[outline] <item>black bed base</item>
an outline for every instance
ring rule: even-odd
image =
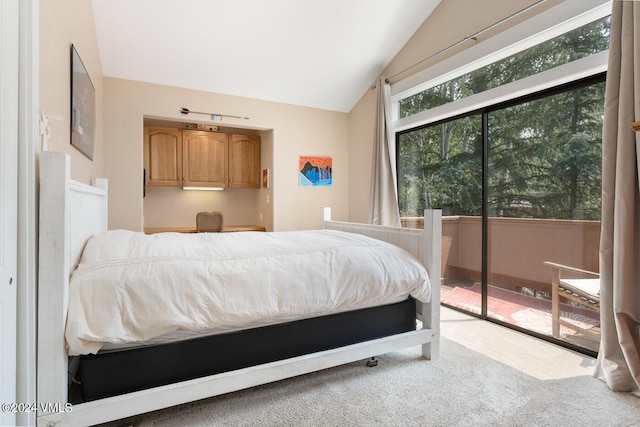
[[[416,329],[416,301],[410,298],[403,302],[285,323],[262,328],[258,328],[147,347],[81,356],[78,374],[82,400],[88,401],[169,384],[331,349],[406,332]]]

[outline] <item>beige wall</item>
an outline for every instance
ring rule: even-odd
[[[481,30],[537,2],[537,0],[443,0],[384,71],[381,76],[388,77],[396,76],[391,79],[391,85],[473,45],[474,41],[468,40],[459,46],[422,63],[426,59]],[[376,104],[375,99],[375,91],[369,89],[350,113],[349,167],[351,172],[350,181],[350,200],[349,209],[351,221],[367,222],[369,209],[371,169]],[[529,17],[540,12],[564,0],[550,0],[526,13],[478,37],[477,43]],[[416,68],[411,66],[420,63]]]
[[[230,126],[247,126],[260,131],[262,138],[262,167],[271,169],[271,189],[226,191],[218,195],[174,191],[175,203],[166,202],[167,191],[153,189],[159,196],[153,206],[168,215],[163,219],[154,218],[152,225],[187,225],[197,209],[219,207],[230,214],[224,216],[228,223],[259,223],[271,229],[283,230],[318,228],[320,221],[320,207],[333,206],[335,219],[347,220],[349,213],[349,123],[348,114],[189,90],[102,77],[100,61],[90,0],[40,0],[40,110],[49,116],[50,133],[48,150],[67,152],[71,155],[72,178],[89,183],[96,177],[107,177],[109,181],[109,227],[142,230],[144,222],[142,187],[142,129],[144,117],[184,121],[185,117],[178,110],[184,106],[192,110],[249,116],[251,120],[239,122],[233,120],[215,124]],[[97,115],[94,160],[90,160],[70,145],[70,46],[74,43],[96,88],[96,109]],[[332,187],[314,188],[298,187],[297,168],[299,155],[327,155],[333,157],[334,183]]]
[[[250,120],[228,119],[213,124],[231,127],[249,127],[262,133],[262,167],[271,169],[271,190],[228,190],[215,194],[189,193],[177,190],[182,198],[171,207],[187,213],[166,213],[179,223],[190,222],[199,206],[222,206],[225,213],[225,223],[259,223],[277,231],[315,228],[319,228],[321,206],[332,206],[335,219],[347,220],[349,213],[349,114],[251,99],[105,77],[104,82],[104,137],[105,173],[109,181],[109,227],[142,230],[144,223],[144,215],[142,191],[143,139],[143,118],[148,118],[184,121],[186,117],[179,112],[184,107],[193,111],[216,112],[232,115],[249,116]],[[333,157],[334,179],[332,187],[298,187],[298,155],[325,155]],[[256,195],[246,203],[251,215],[231,207],[238,198],[242,198],[248,194]],[[194,117],[194,121],[207,122],[207,116]],[[262,223],[257,217],[260,211],[264,213]],[[236,214],[227,214],[232,208]]]
[[[103,96],[102,73],[90,0],[41,0],[39,5],[40,25],[39,29],[40,57],[40,112],[47,115],[50,131],[48,142],[48,150],[70,153],[72,178],[85,183],[92,183],[94,178],[104,176],[102,102]],[[70,144],[70,68],[71,44],[75,45],[95,88],[96,102],[96,121],[94,154],[92,162]]]
[[[224,218],[224,225],[260,224],[271,230],[272,225],[264,220],[260,221],[257,203],[260,196],[260,190],[252,189],[238,189],[219,191],[185,191],[177,187],[147,187],[143,205],[144,228],[187,227],[195,227],[196,213],[203,211],[222,211]]]
[[[263,134],[263,168],[271,168],[272,188],[244,194],[227,192],[197,196],[180,193],[182,210],[168,214],[167,218],[149,225],[165,225],[166,221],[186,226],[195,209],[221,206],[229,212],[230,223],[255,222],[276,230],[315,228],[319,225],[319,211],[321,206],[334,206],[334,218],[364,222],[368,219],[375,105],[375,92],[369,89],[349,114],[340,113],[257,100],[102,77],[90,0],[40,0],[40,52],[41,70],[40,93],[41,111],[48,115],[51,129],[49,150],[70,152],[72,160],[72,177],[87,183],[95,177],[106,176],[110,181],[110,227],[142,230],[145,218],[142,194],[142,129],[144,117],[184,121],[185,116],[178,112],[183,106],[193,110],[250,116],[251,120],[239,122],[229,118],[226,126],[249,126]],[[382,74],[391,76],[534,2],[534,0],[483,0],[482,7],[469,7],[469,0],[446,0],[441,3]],[[69,45],[75,44],[96,87],[97,124],[94,161],[90,161],[69,144]],[[334,164],[334,183],[332,187],[318,188],[299,187],[297,181],[297,157],[304,155],[332,155]],[[465,44],[394,78],[392,83],[408,76],[469,46]],[[244,199],[254,220],[245,211],[235,210],[238,199]],[[553,0],[544,4],[545,8],[562,0]],[[161,203],[156,209],[167,210]],[[505,25],[491,32],[507,29]]]

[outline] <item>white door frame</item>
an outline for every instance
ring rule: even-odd
[[[17,368],[16,364],[17,342],[17,288],[18,284],[17,271],[17,192],[18,110],[19,54],[19,7],[18,0],[3,0],[0,4],[0,56],[3,60],[0,64],[0,192],[3,196],[0,200],[0,371],[0,401],[3,405],[0,415],[0,425],[15,425],[18,407],[5,407],[5,404],[17,404],[16,385]]]
[[[17,269],[18,280],[17,299],[17,402],[30,403],[36,402],[36,341],[37,307],[36,303],[37,291],[37,259],[38,179],[38,158],[40,150],[39,129],[39,0],[10,0],[19,3],[19,45],[18,126],[18,180]],[[36,424],[36,412],[23,412],[17,414],[16,424],[23,426],[32,426]]]

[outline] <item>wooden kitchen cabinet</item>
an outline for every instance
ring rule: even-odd
[[[188,130],[184,130],[183,133],[183,187],[226,187],[228,180],[228,134],[215,132]]]
[[[155,127],[144,127],[144,164],[146,179],[146,185],[155,186],[182,186],[182,144],[181,133],[179,129]]]
[[[253,136],[194,130],[182,130],[178,129],[146,126],[144,130],[144,163],[146,178],[146,185],[155,186],[204,187],[239,188],[261,188],[261,148],[259,136]]]
[[[229,188],[260,188],[261,184],[261,159],[260,155],[261,151],[260,140],[260,136],[250,136],[246,135],[230,134],[229,147]]]

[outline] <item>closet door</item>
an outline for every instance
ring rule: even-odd
[[[16,359],[17,271],[17,173],[18,123],[18,77],[19,59],[18,52],[19,40],[18,36],[19,10],[18,0],[3,0],[0,4],[0,66],[0,195],[0,269],[0,403],[16,403]],[[2,410],[0,414],[0,425],[16,425],[16,412]]]

